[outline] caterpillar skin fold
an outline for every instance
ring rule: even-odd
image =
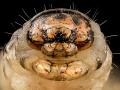
[[[78,11],[74,10],[61,8],[55,9],[50,9],[39,13],[32,18],[28,21],[19,29],[14,32],[10,40],[0,54],[0,90],[104,90],[102,89],[108,78],[111,70],[112,58],[112,54],[107,44],[103,34],[100,29],[100,26],[90,18],[84,14]]]

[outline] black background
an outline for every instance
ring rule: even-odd
[[[101,30],[104,34],[105,36],[114,35],[120,35],[119,23],[120,21],[120,16],[119,11],[120,13],[119,7],[120,9],[120,5],[119,1],[111,0],[112,1],[108,0],[18,0],[12,1],[14,0],[7,0],[9,1],[3,0],[5,1],[1,1],[0,4],[1,8],[0,9],[0,19],[1,17],[0,24],[0,46],[4,46],[5,43],[7,43],[11,36],[12,35],[7,33],[12,33],[19,28],[21,27],[14,22],[17,22],[23,24],[25,21],[21,18],[18,16],[21,15],[28,20],[31,18],[27,18],[23,12],[22,7],[30,17],[33,17],[35,15],[34,8],[35,8],[37,12],[40,12],[44,10],[46,5],[47,10],[48,9],[53,8],[70,8],[70,5],[72,9],[76,9],[84,13],[85,13],[90,10],[92,11],[87,15],[92,18],[92,17],[97,10],[98,15],[96,17],[97,21],[99,24],[103,22],[104,20],[108,20],[107,21],[104,25],[101,26]],[[107,39],[107,40],[109,43],[110,49],[111,49],[113,53],[120,53],[120,36],[116,37],[112,37]],[[114,63],[116,63],[119,67],[120,65],[120,55],[113,55],[113,59]],[[17,7],[19,8],[16,8]],[[27,8],[28,7],[30,8]]]

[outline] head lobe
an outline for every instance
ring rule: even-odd
[[[29,30],[28,34],[28,38],[31,44],[32,44],[42,51],[45,55],[52,56],[66,56],[70,55],[71,56],[75,54],[80,50],[84,49],[89,48],[93,41],[93,33],[90,26],[89,21],[89,20],[85,18],[85,17],[78,13],[76,14],[71,11],[69,13],[62,11],[64,12],[59,12],[59,9],[58,12],[52,13],[55,11],[50,12],[49,10],[47,14],[47,12],[42,14],[33,21],[35,22],[32,22],[31,30]],[[54,46],[52,46],[53,44],[54,42]],[[59,49],[58,47],[59,45]],[[63,53],[64,51],[64,55]],[[65,46],[66,45],[68,46]],[[60,49],[61,48],[63,49]],[[60,54],[62,55],[59,55]]]

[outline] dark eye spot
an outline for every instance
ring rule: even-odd
[[[73,22],[77,25],[81,24],[80,23],[80,18],[74,15],[72,17]]]
[[[98,57],[96,60],[97,60],[97,68],[95,69],[99,69],[102,65],[103,63],[101,59],[101,58]]]
[[[97,69],[98,69],[102,66],[102,62],[98,61],[97,64]]]
[[[67,16],[66,15],[62,13],[59,13],[55,15],[55,19],[65,19]]]

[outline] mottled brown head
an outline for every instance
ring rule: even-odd
[[[76,54],[79,50],[83,50],[89,48],[91,45],[93,41],[93,33],[91,29],[91,27],[89,23],[89,20],[79,13],[72,11],[67,10],[63,11],[58,9],[59,10],[49,10],[40,14],[37,18],[34,19],[32,23],[31,28],[28,32],[28,36],[29,44],[30,45],[35,48],[38,49],[40,49],[44,54],[48,56],[52,56],[56,57],[60,56],[64,57],[65,56],[71,56]]]

